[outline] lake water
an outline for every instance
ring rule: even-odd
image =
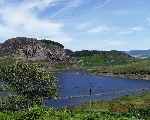
[[[116,78],[104,76],[98,76],[86,73],[87,72],[81,71],[66,71],[57,75],[59,82],[59,96],[60,98],[56,100],[48,99],[45,100],[45,106],[59,107],[63,107],[67,106],[68,107],[78,105],[83,103],[88,102],[91,100],[93,101],[104,100],[109,100],[120,97],[121,96],[133,94],[139,92],[145,91],[146,90],[150,90],[150,81],[142,80],[133,80]],[[90,88],[91,90],[91,96],[90,93]]]

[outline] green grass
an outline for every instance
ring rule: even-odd
[[[77,63],[82,67],[87,67],[102,66],[116,65],[125,64],[131,61],[132,60],[133,60],[135,59],[130,56],[122,52],[116,51],[78,51],[76,52],[72,55],[72,56],[76,58],[78,62]]]
[[[124,96],[120,98],[112,100],[113,101],[102,101],[92,102],[91,106],[92,110],[106,111],[121,112],[128,112],[131,106],[132,107],[141,109],[145,108],[150,107],[150,92],[144,92],[146,93],[142,93],[137,95]],[[75,108],[75,110],[80,110],[84,111],[85,110],[89,110],[90,104],[88,103],[86,103],[82,105]]]
[[[19,112],[13,112],[15,113],[10,112],[6,112],[4,113],[0,112],[0,119],[3,120],[142,120],[149,120],[149,109],[141,109],[136,111],[132,111],[127,113],[108,112],[94,111],[74,111],[66,109],[60,110],[48,109],[40,107],[34,107],[27,110]]]
[[[147,93],[136,95],[129,96],[125,96],[115,100],[111,101],[102,101],[92,102],[92,104],[86,103],[83,105],[72,108],[65,109],[58,109],[58,110],[50,108],[45,108],[41,106],[36,106],[36,105],[30,108],[17,111],[8,109],[6,110],[1,109],[0,112],[0,120],[150,120],[150,94],[148,91]],[[101,56],[95,55],[96,56],[91,56],[81,57],[79,63],[83,68],[87,68],[92,71],[91,72],[100,73],[104,73],[125,74],[149,74],[150,72],[150,60],[142,60],[122,62],[122,59],[120,62],[115,58],[112,58],[114,59],[118,61],[118,62],[115,63],[112,59],[107,60]],[[16,62],[16,59],[0,58],[0,63],[4,65],[5,67],[5,64],[11,64]],[[57,69],[62,69],[66,66],[60,65],[56,66]],[[18,100],[15,97],[15,101],[11,102],[14,103],[20,101],[20,97]],[[114,63],[115,64],[103,64],[105,63],[109,63],[110,61]],[[45,65],[45,61],[43,61],[42,64]],[[23,101],[24,103],[24,98]]]
[[[126,58],[122,58],[118,56],[107,56],[97,55],[93,55],[91,56],[85,56],[78,58],[78,62],[80,66],[85,67],[90,67],[99,66],[103,66],[116,65],[125,64],[131,61],[129,60],[131,59]]]
[[[89,71],[95,73],[106,73],[121,74],[125,75],[128,74],[143,75],[150,75],[150,60],[137,60],[135,61],[130,61],[129,63],[125,64],[118,65],[104,66],[99,66],[88,68]]]
[[[122,98],[107,102],[105,101],[97,102],[93,102],[91,108],[88,107],[90,106],[88,103],[74,108],[66,109],[60,109],[46,108],[38,106],[35,105],[34,107],[26,109],[21,111],[11,112],[0,112],[0,120],[149,120],[150,118],[150,94],[148,91],[147,93],[131,96],[126,96],[122,97]]]

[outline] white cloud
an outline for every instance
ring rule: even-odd
[[[123,46],[126,46],[129,44],[124,40],[116,40],[112,39],[108,39],[106,40],[102,40],[102,46],[101,47],[105,50],[116,50],[116,48],[121,50],[125,47]]]
[[[93,33],[105,32],[109,32],[113,29],[107,26],[103,25],[102,26],[98,26],[93,28],[91,28],[86,32]]]
[[[83,2],[83,0],[71,0],[68,2],[66,2],[66,4],[63,8],[59,10],[51,16],[51,18],[54,17],[61,15],[66,11],[69,11],[70,9],[74,9],[79,7]]]
[[[41,39],[41,38],[45,38],[55,40],[62,43],[67,42],[71,40],[70,36],[64,32],[63,31],[64,24],[59,22],[52,21],[48,19],[39,18],[38,16],[38,12],[46,9],[49,5],[53,4],[58,0],[23,0],[25,1],[16,4],[16,5],[9,3],[5,2],[5,6],[2,4],[0,4],[0,16],[1,14],[0,23],[0,30],[1,38],[6,39],[10,37],[22,36],[31,37],[35,37]]]
[[[150,17],[146,18],[146,21],[149,26],[150,24]]]
[[[125,43],[124,41],[117,41],[113,40],[115,41],[110,41],[106,43],[110,46],[116,46],[114,47],[118,46],[122,46],[126,44]]]
[[[131,11],[124,9],[120,9],[122,10],[115,10],[111,12],[115,15],[126,15],[131,14]],[[133,11],[132,10],[132,12],[133,12]]]
[[[125,41],[127,40],[123,40],[121,39],[115,40],[110,38],[106,39],[103,39],[99,38],[99,40],[95,40],[92,44],[94,45],[91,45],[91,42],[87,42],[85,48],[83,49],[96,50],[117,50],[115,49],[123,50],[124,46],[128,46],[128,42]]]
[[[24,4],[26,8],[31,9],[35,7],[39,9],[44,9],[50,5],[48,4],[50,4],[56,1],[57,0],[24,0],[23,4]],[[23,5],[22,4],[22,6],[23,6]]]
[[[134,31],[138,31],[136,32],[140,31],[143,31],[144,29],[145,28],[138,26],[134,26],[136,27],[132,27],[131,30]]]
[[[100,1],[100,4],[97,5],[96,8],[102,8],[109,4],[112,0],[104,0],[103,3]]]
[[[133,33],[133,31],[129,31],[131,30],[127,31],[123,31],[117,32],[121,35],[128,35]]]
[[[76,26],[76,29],[82,31],[87,31],[87,29],[90,29],[93,25],[93,23],[91,22],[84,22],[86,23],[81,23]]]
[[[76,30],[78,30],[82,32],[94,33],[107,32],[113,31],[115,28],[111,26],[105,25],[101,24],[103,25],[98,25],[100,24],[97,25],[93,22],[95,21],[89,21],[91,22],[88,21],[87,23],[87,21],[83,23],[79,23],[76,27]]]
[[[81,31],[83,32],[87,32],[92,34],[93,33],[109,33],[113,34],[111,33],[116,34],[127,35],[132,34],[137,32],[141,32],[145,30],[146,28],[142,26],[137,26],[127,27],[123,27],[111,25],[112,26],[106,25],[97,25],[92,22],[87,22],[83,23],[80,23],[76,28],[76,29]]]
[[[146,21],[150,22],[150,18],[148,18],[150,17],[146,18]]]
[[[144,30],[146,28],[139,26],[135,26],[133,27],[127,28],[119,31],[119,34],[126,35],[131,34],[136,32],[140,32]]]
[[[4,4],[5,0],[0,0],[0,5]]]
[[[109,33],[124,35],[129,35],[137,32],[141,32],[145,30],[146,28],[142,26],[138,26],[126,27],[115,26],[111,25],[113,26],[105,25],[97,25],[92,22],[86,22],[84,23],[80,23],[76,28],[76,29],[81,31],[82,32],[87,32],[91,34],[96,33],[106,33],[110,34]]]

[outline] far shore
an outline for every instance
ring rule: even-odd
[[[50,71],[54,73],[59,73],[65,71],[85,71],[85,72],[94,74],[100,76],[100,75],[105,76],[115,77],[124,79],[139,80],[150,80],[150,75],[146,74],[143,75],[139,74],[117,74],[106,72],[102,72],[96,71],[98,72],[93,72],[89,69],[81,68],[72,67],[68,67],[68,68],[59,69],[55,69],[51,70]]]
[[[96,75],[101,75],[106,76],[117,77],[125,79],[126,78],[127,79],[140,80],[150,80],[150,75],[146,75],[145,73],[145,75],[135,74],[121,74],[107,73],[93,73]],[[90,73],[92,73],[91,71]]]

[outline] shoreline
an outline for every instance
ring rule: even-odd
[[[145,80],[150,81],[150,75],[141,75],[137,74],[139,75],[133,74],[121,74],[107,73],[95,73],[88,71],[91,73],[97,75],[101,75],[105,76],[116,77],[124,79],[128,79],[137,80]]]
[[[52,70],[54,71],[50,70],[50,71],[56,74],[64,71],[83,71],[93,74],[100,76],[100,75],[104,76],[115,77],[124,79],[139,80],[145,80],[150,81],[150,75],[146,74],[143,75],[139,74],[116,74],[109,72],[104,72],[106,73],[102,72],[92,72],[91,70],[83,68],[77,68],[67,67],[69,68],[58,69]]]

